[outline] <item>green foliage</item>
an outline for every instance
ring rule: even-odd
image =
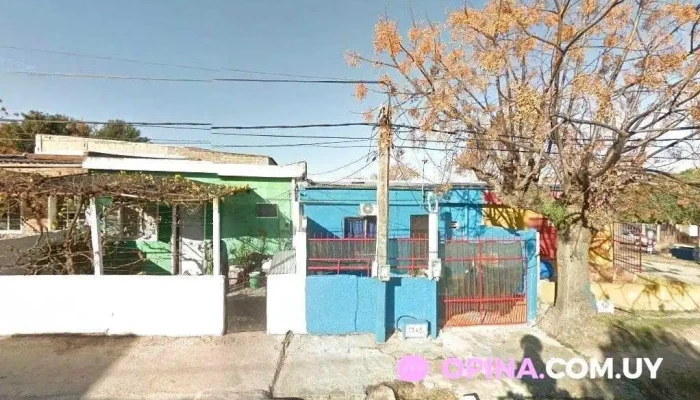
[[[628,205],[627,210],[622,210],[621,214],[625,220],[632,222],[644,222],[648,223],[669,222],[683,224],[694,224],[700,222],[700,204],[698,200],[699,196],[696,191],[690,191],[681,184],[673,184],[668,186],[658,187],[643,187],[631,193],[626,201]],[[700,182],[700,169],[690,169],[677,174],[676,177],[687,182]]]
[[[0,153],[33,153],[34,149],[34,139],[35,135],[39,134],[82,137],[88,137],[92,132],[92,127],[84,123],[61,114],[50,114],[34,110],[27,113],[21,114],[24,120],[20,122],[13,122],[0,125]]]
[[[546,217],[558,228],[562,226],[566,223],[567,215],[567,211],[565,205],[555,199],[543,201],[541,210],[543,215]]]
[[[141,131],[132,125],[129,124],[122,120],[109,120],[107,124],[104,125],[93,133],[91,137],[102,139],[115,140],[133,142],[149,142],[148,138],[141,136]]]
[[[90,125],[62,114],[51,114],[33,110],[22,115],[23,121],[0,124],[0,154],[27,153],[34,153],[35,139],[36,134],[82,137],[88,137],[135,142],[146,142],[150,140],[142,136],[140,130],[121,120],[110,120],[109,123],[96,130]]]

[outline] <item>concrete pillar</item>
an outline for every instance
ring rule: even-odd
[[[103,274],[103,258],[101,244],[101,233],[99,217],[97,211],[96,198],[91,196],[89,204],[88,221],[91,231],[91,240],[93,255],[94,275],[98,276]]]
[[[171,266],[172,264],[171,273],[174,275],[179,275],[179,247],[178,242],[179,238],[177,233],[178,231],[178,207],[175,205],[172,206],[171,229]]]
[[[295,233],[294,239],[294,243],[296,254],[296,275],[305,278],[307,274],[307,233],[304,231],[300,231]]]
[[[429,260],[428,265],[430,266],[428,269],[428,277],[431,278],[436,277],[440,277],[441,275],[440,271],[434,271],[432,267],[434,260],[438,260],[439,256],[438,251],[439,247],[439,243],[438,214],[437,210],[432,210],[429,214],[429,222],[428,226],[429,230],[428,234]]]
[[[220,203],[219,198],[215,198],[212,200],[213,208],[213,235],[212,239],[213,243],[213,270],[212,274],[215,276],[221,275],[221,245],[220,212]]]
[[[294,237],[295,233],[301,229],[301,206],[299,196],[298,184],[296,179],[292,179],[291,184],[291,209],[292,237]]]
[[[47,231],[55,231],[54,227],[56,227],[58,222],[57,217],[58,216],[57,211],[57,197],[53,195],[48,196],[47,211]]]
[[[293,332],[299,334],[307,334],[306,308],[307,258],[307,234],[303,229],[295,233],[296,266],[295,275],[293,278],[291,287],[295,288],[293,292],[288,300],[291,304],[292,309],[297,311],[292,313],[300,319],[294,325]]]

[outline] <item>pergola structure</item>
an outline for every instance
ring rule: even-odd
[[[19,199],[29,205],[30,210],[36,212],[40,208],[31,206],[50,196],[75,196],[87,200],[87,223],[90,227],[94,275],[104,274],[100,222],[97,205],[98,198],[110,198],[117,201],[134,202],[148,202],[172,205],[174,216],[178,207],[186,207],[197,206],[211,201],[213,210],[213,259],[218,261],[213,263],[213,274],[220,275],[221,237],[219,202],[220,198],[250,191],[248,187],[235,187],[204,183],[184,178],[180,175],[158,176],[142,173],[88,173],[55,177],[4,170],[0,170],[0,196]],[[175,241],[170,245],[175,246]]]

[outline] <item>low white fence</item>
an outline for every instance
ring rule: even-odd
[[[295,250],[280,252],[273,257],[269,266],[267,278],[266,323],[268,334],[284,334],[289,331],[299,334],[307,334],[306,321],[306,277],[307,269],[306,232],[297,232],[293,238]]]
[[[225,333],[225,297],[223,276],[96,276],[90,275],[48,276],[0,276],[0,335],[25,334],[58,334],[62,333],[85,334],[125,334],[167,336],[221,335]]]

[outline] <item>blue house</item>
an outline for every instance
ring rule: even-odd
[[[485,186],[481,184],[455,184],[446,193],[436,194],[434,185],[392,182],[389,194],[389,261],[393,272],[391,281],[385,286],[370,274],[376,246],[376,185],[368,182],[336,183],[308,182],[299,189],[299,200],[306,223],[308,260],[307,295],[307,326],[309,333],[340,334],[359,332],[375,333],[380,341],[393,330],[405,331],[406,323],[427,323],[431,336],[436,337],[439,327],[487,324],[525,323],[534,319],[536,310],[537,268],[537,247],[536,232],[511,230],[484,225]],[[439,281],[427,277],[428,255],[429,214],[437,197],[439,257],[442,261],[442,276]]]
[[[346,184],[309,183],[300,190],[300,198],[303,214],[307,219],[307,232],[310,237],[373,237],[376,233],[376,217],[369,215],[363,215],[362,205],[373,206],[376,202],[376,187],[374,183],[357,182]],[[477,235],[483,224],[484,184],[457,184],[439,199],[439,229],[441,239],[461,238]],[[427,236],[428,212],[427,200],[434,191],[434,185],[427,186],[411,183],[394,182],[390,187],[389,200],[389,238],[403,238]]]

